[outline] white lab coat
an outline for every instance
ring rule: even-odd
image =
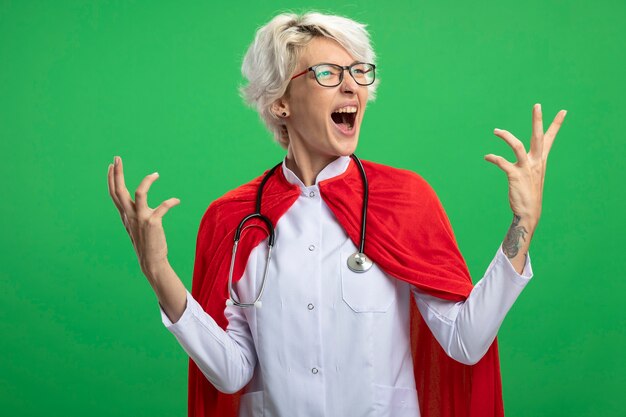
[[[161,308],[162,321],[212,384],[221,391],[232,393],[245,387],[239,411],[239,417],[316,417],[328,416],[419,417],[418,401],[413,372],[409,328],[409,302],[415,302],[429,327],[448,355],[463,363],[473,364],[482,357],[492,342],[504,317],[532,275],[529,255],[522,275],[517,273],[500,247],[482,279],[478,282],[465,302],[442,300],[417,290],[414,286],[389,276],[375,265],[368,273],[358,274],[350,271],[346,264],[347,257],[357,249],[320,196],[318,182],[345,172],[351,157],[340,157],[323,169],[312,186],[306,187],[284,163],[282,168],[287,180],[302,187],[300,197],[280,219],[276,227],[276,239],[261,309],[226,306],[225,315],[229,322],[226,331],[222,330],[188,292],[186,309],[177,323],[172,323]],[[260,286],[267,248],[264,241],[251,252],[243,277],[234,287],[241,301],[253,301]]]

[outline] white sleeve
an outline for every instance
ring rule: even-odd
[[[482,358],[495,338],[498,330],[507,313],[521,292],[533,275],[529,253],[526,258],[526,262],[522,274],[518,274],[502,250],[501,244],[495,256],[490,264],[484,276],[474,287],[467,299],[462,302],[457,302],[441,299],[428,294],[412,286],[411,289],[418,308],[437,341],[448,355],[459,362],[470,365],[474,364]]]
[[[239,307],[226,307],[227,311],[226,316],[229,322],[225,332],[215,321],[187,291],[187,303],[184,313],[176,323],[172,323],[159,304],[163,324],[176,338],[185,351],[212,384],[220,391],[226,393],[235,393],[245,386],[251,379],[257,361],[257,357],[251,333],[244,314]]]

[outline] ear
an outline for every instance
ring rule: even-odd
[[[274,102],[271,107],[272,111],[276,117],[280,118],[284,118],[289,116],[289,105],[285,97],[281,97],[275,101]]]

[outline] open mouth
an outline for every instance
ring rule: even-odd
[[[354,126],[356,118],[356,107],[349,107],[347,108],[343,108],[331,113],[331,118],[336,125],[343,131],[347,132],[352,130]]]

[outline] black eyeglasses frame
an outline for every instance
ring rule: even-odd
[[[344,70],[348,70],[351,76],[357,84],[363,86],[367,86],[373,84],[376,78],[375,73],[376,66],[373,64],[362,62],[356,62],[348,66],[342,66],[337,64],[329,63],[320,63],[310,67],[292,77],[291,80],[305,74],[310,71],[313,71],[315,78],[319,85],[330,88],[335,87],[339,85],[343,82]],[[316,68],[323,65],[329,65],[341,69],[338,83],[333,85],[325,85],[321,83],[317,77]],[[352,72],[353,67],[357,65],[364,65],[362,64],[368,65],[372,67],[371,71],[374,71],[374,75],[371,82],[366,84],[361,83],[357,80]]]

